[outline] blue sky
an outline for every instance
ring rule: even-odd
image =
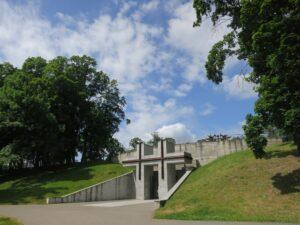
[[[159,0],[143,1],[58,0],[28,1],[13,0],[9,1],[1,0],[0,5],[0,62],[8,61],[19,67],[28,56],[41,56],[48,59],[61,55],[67,56],[87,54],[95,58],[98,64],[98,69],[107,73],[110,77],[118,80],[121,92],[127,98],[126,115],[131,121],[130,125],[122,124],[116,136],[125,146],[132,137],[138,136],[145,140],[149,139],[152,132],[157,131],[162,136],[174,137],[177,142],[194,141],[211,133],[242,134],[241,128],[246,114],[252,112],[256,96],[252,85],[244,79],[251,70],[244,61],[239,61],[233,57],[228,59],[224,72],[224,81],[219,87],[206,79],[204,65],[208,52],[213,44],[229,31],[225,23],[221,23],[214,27],[208,19],[204,19],[203,25],[199,28],[192,27],[195,16],[191,1],[182,1],[178,0],[168,1]]]

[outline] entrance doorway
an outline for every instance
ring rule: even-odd
[[[158,199],[158,174],[157,165],[145,165],[144,168],[144,199]]]
[[[158,199],[158,171],[153,171],[152,175],[150,177],[150,199]]]

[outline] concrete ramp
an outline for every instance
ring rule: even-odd
[[[94,185],[77,191],[66,195],[61,197],[47,198],[47,204],[67,203],[82,202],[103,201],[112,200],[135,199],[136,192],[135,187],[134,177],[135,177],[133,172],[131,172],[111,179]]]
[[[185,173],[176,183],[168,192],[167,194],[157,201],[159,202],[161,206],[164,205],[164,204],[176,191],[186,179],[190,174],[192,171],[193,170],[189,170],[185,172]]]

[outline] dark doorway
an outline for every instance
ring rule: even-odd
[[[150,199],[158,199],[158,171],[153,171],[152,175],[150,177]]]

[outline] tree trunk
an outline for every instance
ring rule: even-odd
[[[300,154],[300,134],[298,133],[297,133],[293,135],[293,140],[297,147],[297,150]]]
[[[87,161],[87,151],[86,142],[84,142],[84,144],[82,154],[81,163],[86,163]]]

